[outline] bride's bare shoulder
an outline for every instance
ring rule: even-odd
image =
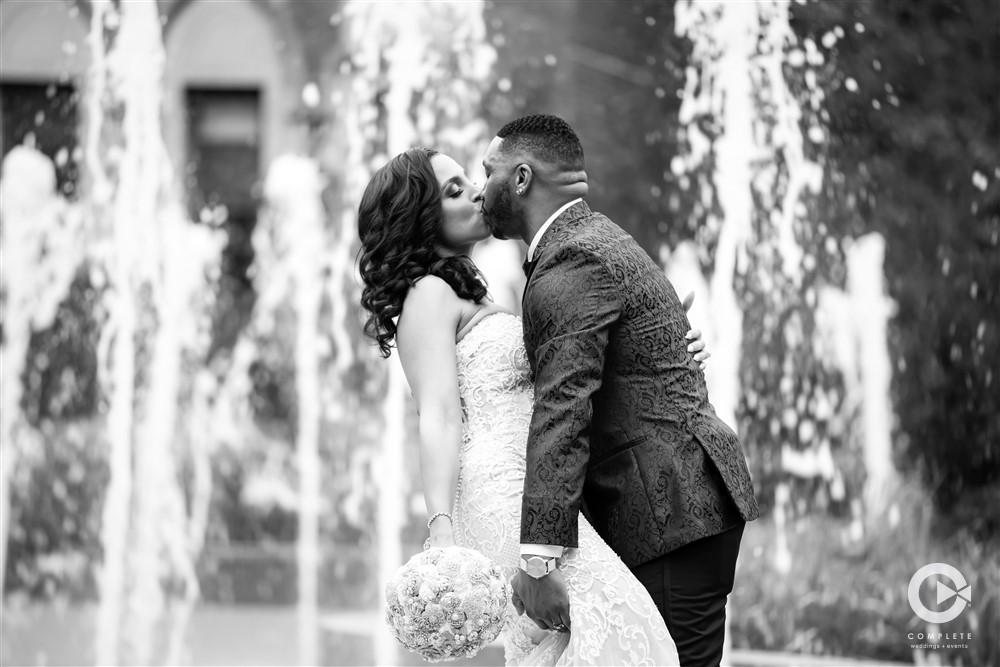
[[[418,320],[424,322],[431,321],[450,326],[454,326],[461,316],[463,311],[463,302],[446,281],[436,276],[429,275],[418,279],[410,289],[404,299],[398,324],[405,329],[405,322]]]
[[[457,307],[461,300],[448,283],[438,276],[426,275],[417,280],[407,293],[403,305],[403,312],[414,307],[440,309]]]

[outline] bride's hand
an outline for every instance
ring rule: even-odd
[[[444,548],[452,546],[456,544],[454,539],[452,525],[449,517],[440,517],[432,523],[428,543],[431,548]]]
[[[456,544],[452,535],[442,536],[429,538],[429,548],[445,548],[457,545]]]
[[[711,356],[711,352],[705,350],[706,345],[702,337],[702,332],[698,329],[691,329],[684,335],[690,342],[687,347],[688,351],[693,354],[694,359],[698,362],[701,370],[705,370],[707,366],[706,361]],[[684,299],[682,303],[685,311],[689,311],[696,295],[692,291]]]

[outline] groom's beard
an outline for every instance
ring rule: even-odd
[[[483,202],[482,210],[486,221],[494,237],[501,240],[510,239],[510,228],[513,223],[512,199],[509,188],[503,188],[498,191],[489,207]]]

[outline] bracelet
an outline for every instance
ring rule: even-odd
[[[446,512],[437,512],[430,517],[427,523],[428,530],[430,530],[431,525],[436,518],[443,516],[447,517],[450,522],[452,518],[450,514]]]

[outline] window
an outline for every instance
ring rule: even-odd
[[[35,148],[53,160],[56,166],[57,188],[67,198],[75,199],[78,174],[79,151],[78,130],[78,93],[72,85],[41,82],[5,82],[0,85],[0,155],[5,156],[15,146],[25,144]]]

